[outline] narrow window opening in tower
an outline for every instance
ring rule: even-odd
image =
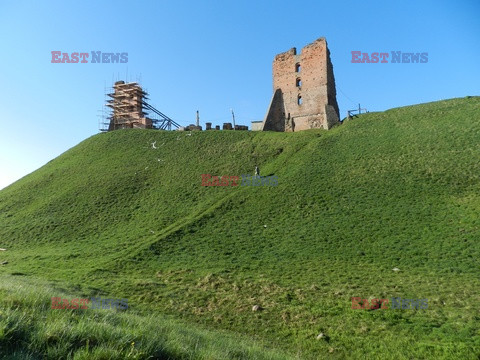
[[[297,101],[298,105],[302,105],[302,101],[303,103],[302,98],[300,94],[297,99]]]
[[[297,78],[296,81],[296,85],[297,87],[301,87],[302,86],[302,82],[300,78]]]
[[[301,66],[298,62],[295,66],[295,72],[300,73],[301,69]]]

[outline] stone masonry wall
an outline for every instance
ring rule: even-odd
[[[329,52],[325,38],[321,38],[304,47],[298,55],[295,48],[283,53],[276,55],[273,64],[273,86],[274,94],[264,122],[263,130],[284,131],[297,131],[315,128],[329,129],[339,121],[339,111],[336,99],[336,91],[332,65]]]

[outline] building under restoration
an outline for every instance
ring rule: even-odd
[[[295,48],[275,56],[273,63],[273,96],[268,110],[263,122],[252,122],[252,130],[297,131],[318,128],[330,129],[333,125],[339,122],[339,110],[336,98],[335,80],[330,55],[325,38],[321,38],[303,48],[298,55]]]
[[[146,117],[147,113],[143,111],[143,105],[148,94],[135,82],[130,83],[126,83],[123,81],[118,81],[113,85],[114,92],[107,94],[111,99],[108,100],[106,106],[110,107],[112,111],[108,119],[109,120],[108,131],[127,128],[153,128],[152,120]]]
[[[110,98],[105,105],[111,109],[107,116],[102,116],[101,131],[108,131],[130,128],[169,130],[173,128],[180,128],[179,124],[155,108],[146,101],[148,99],[147,94],[137,82],[126,83],[123,81],[116,81],[113,87],[113,92],[105,94]]]

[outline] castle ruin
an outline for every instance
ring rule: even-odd
[[[100,130],[103,131],[111,131],[120,129],[135,128],[148,129],[171,130],[172,127],[178,129],[180,125],[148,103],[148,94],[138,83],[134,82],[127,83],[123,81],[116,81],[113,87],[113,92],[105,94],[112,99],[107,100],[106,106],[112,110],[107,115],[103,115]]]
[[[339,110],[336,97],[334,74],[326,39],[322,37],[302,49],[299,55],[295,48],[275,56],[273,63],[273,96],[267,113],[263,122],[252,122],[252,130],[289,132],[320,128],[329,129],[335,124],[339,122]]]
[[[147,113],[143,111],[143,104],[147,94],[137,83],[126,83],[123,81],[117,81],[114,85],[114,92],[107,94],[111,99],[107,101],[107,106],[113,109],[109,122],[108,129],[109,131],[126,128],[153,128],[152,120],[146,117]]]

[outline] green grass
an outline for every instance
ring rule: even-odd
[[[290,358],[272,350],[268,350],[246,338],[224,332],[214,332],[160,315],[154,314],[144,316],[129,312],[119,312],[112,309],[108,310],[87,309],[83,310],[51,310],[51,294],[55,293],[64,298],[71,299],[76,297],[42,281],[40,288],[38,281],[20,280],[9,277],[3,277],[0,287],[2,311],[0,309],[0,356],[17,359],[148,359],[256,359],[285,360]]]
[[[327,132],[321,130],[290,133],[219,131],[185,133],[135,130],[117,131],[93,136],[25,178],[0,192],[0,249],[0,261],[10,262],[0,267],[0,275],[23,274],[19,279],[43,279],[74,294],[109,296],[129,299],[129,311],[148,320],[154,313],[213,331],[239,334],[299,358],[412,358],[477,359],[480,355],[480,260],[480,97],[467,97],[365,114]],[[263,175],[278,175],[278,187],[201,187],[201,174],[232,175],[251,174],[257,163]],[[428,299],[428,310],[351,310],[351,297]],[[252,313],[252,305],[261,305],[265,310]],[[322,331],[328,340],[315,338]]]

